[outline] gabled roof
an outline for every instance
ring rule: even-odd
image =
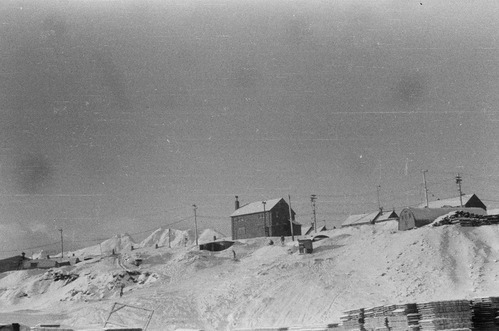
[[[308,235],[314,232],[314,224],[306,226],[302,225],[302,235]],[[327,230],[326,226],[324,225],[322,226],[318,226],[317,232],[322,232]]]
[[[376,223],[385,221],[394,220],[398,219],[398,216],[396,212],[394,211],[388,211],[383,213],[377,217],[375,221]]]
[[[243,206],[238,209],[231,214],[230,217],[245,215],[257,213],[264,212],[264,206],[261,200],[256,202],[253,202]],[[269,211],[270,210],[278,204],[284,198],[280,198],[276,199],[266,200],[265,211]]]
[[[342,227],[346,226],[355,225],[366,224],[370,223],[374,220],[375,220],[378,215],[381,211],[378,211],[374,212],[365,214],[351,215],[342,223]]]
[[[460,207],[460,200],[459,196],[456,197],[434,201],[430,201],[428,205],[429,208],[433,208],[454,207]],[[467,194],[469,195],[464,195],[462,196],[462,200],[463,206],[475,195],[473,194]],[[425,203],[418,205],[418,208],[422,208],[426,207],[426,203]]]
[[[302,235],[305,235],[309,234],[312,229],[313,231],[313,226],[309,225],[308,226],[302,225],[302,229],[301,231]]]

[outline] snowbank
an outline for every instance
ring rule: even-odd
[[[105,319],[113,302],[118,301],[139,307],[156,310],[148,329],[153,330],[174,330],[180,328],[216,330],[263,326],[313,325],[338,322],[341,315],[348,310],[382,305],[494,296],[499,296],[499,290],[496,285],[499,271],[499,226],[465,227],[450,225],[439,227],[426,227],[399,232],[389,223],[339,229],[324,232],[330,237],[313,243],[315,251],[311,254],[299,254],[297,241],[291,242],[290,237],[282,247],[278,238],[269,246],[269,238],[256,238],[236,241],[230,249],[220,252],[199,251],[193,244],[193,231],[170,230],[172,248],[161,245],[166,229],[158,230],[133,250],[129,248],[133,241],[128,235],[115,236],[102,244],[106,250],[115,248],[119,254],[86,261],[77,265],[48,271],[28,270],[0,274],[0,312],[26,311],[32,317],[58,313],[60,323],[73,326],[99,324]],[[132,264],[137,257],[143,257],[142,265]],[[123,298],[119,294],[119,284],[124,284]],[[201,234],[209,239],[214,233],[206,231]],[[184,247],[186,237],[190,243]]]

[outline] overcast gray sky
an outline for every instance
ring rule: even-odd
[[[311,222],[310,194],[317,194],[317,218],[336,226],[349,215],[377,210],[377,186],[382,207],[398,209],[423,202],[421,170],[426,170],[430,200],[457,196],[456,173],[462,173],[464,193],[476,193],[489,207],[499,206],[498,132],[499,78],[499,2],[493,0],[471,1],[440,0],[246,1],[13,1],[0,3],[0,96],[1,106],[0,185],[0,255],[7,256],[37,250],[31,247],[58,242],[62,227],[68,247],[97,243],[88,241],[128,231],[138,238],[163,225],[184,229],[193,227],[193,204],[197,204],[200,228],[214,228],[229,236],[235,194],[243,203],[290,196],[299,223]],[[44,248],[58,250],[58,244]]]

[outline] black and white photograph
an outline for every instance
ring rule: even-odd
[[[1,0],[0,15],[0,330],[267,331],[490,331],[499,330],[499,0]]]

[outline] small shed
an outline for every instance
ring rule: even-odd
[[[304,253],[311,254],[313,251],[313,244],[312,239],[300,239],[298,240],[299,246],[299,251],[300,253]]]
[[[424,226],[431,223],[439,217],[447,214],[454,211],[463,211],[478,215],[486,215],[486,211],[481,208],[416,208],[410,207],[402,210],[399,219],[398,230],[402,231]]]

